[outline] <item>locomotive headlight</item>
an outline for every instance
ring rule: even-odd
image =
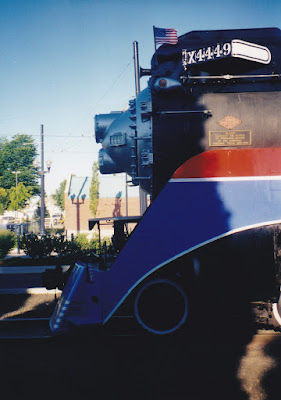
[[[102,174],[109,174],[123,172],[123,170],[110,156],[105,149],[100,149],[99,152],[99,158],[98,156],[99,164],[99,169]]]
[[[160,88],[164,88],[167,87],[167,80],[163,78],[164,79],[160,79],[158,83],[158,84]]]
[[[108,114],[100,114],[95,116],[95,132],[96,142],[98,143],[102,143],[104,138],[105,133],[107,129],[122,113],[121,111],[115,111],[117,112],[112,112]]]
[[[176,89],[182,88],[182,83],[174,79],[170,78],[161,77],[156,80],[154,86],[157,91],[175,90]]]

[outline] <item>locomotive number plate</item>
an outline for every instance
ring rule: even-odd
[[[188,51],[184,49],[182,52],[183,60],[183,65],[185,68],[188,64],[189,65],[200,63],[212,60],[223,58],[228,56],[231,55],[231,47],[232,49],[231,43],[227,42],[228,43],[218,44],[214,45],[216,46],[211,46],[204,48]]]
[[[190,65],[216,60],[228,57],[236,57],[265,64],[269,64],[271,60],[271,54],[270,50],[266,47],[253,43],[243,41],[238,39],[235,39],[230,42],[220,43],[206,47],[192,50],[184,49],[182,51],[182,61],[184,69],[187,70]]]
[[[252,145],[251,140],[251,131],[242,130],[240,131],[210,131],[209,134],[209,146],[218,147],[248,146]]]
[[[123,133],[119,132],[110,136],[110,146],[114,147],[119,146],[125,145],[126,143],[126,133]]]

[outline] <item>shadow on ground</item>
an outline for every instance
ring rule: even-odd
[[[1,360],[0,365],[0,377],[2,393],[7,393],[5,399],[16,399],[20,396],[31,399],[65,398],[70,399],[147,399],[204,400],[208,398],[233,400],[250,398],[243,388],[237,374],[241,359],[245,352],[246,344],[236,340],[213,341],[205,334],[193,339],[189,336],[164,338],[136,337],[113,337],[96,335],[93,331],[81,332],[73,336],[63,336],[45,340],[26,340],[0,341]]]

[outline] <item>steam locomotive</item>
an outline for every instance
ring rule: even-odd
[[[151,205],[140,219],[125,245],[104,261],[102,254],[76,263],[67,282],[50,323],[53,332],[65,331],[74,326],[92,325],[107,326],[114,320],[122,321],[129,317],[140,328],[157,335],[168,335],[185,328],[198,318],[204,321],[218,320],[223,316],[249,315],[249,308],[259,326],[278,328],[281,324],[280,277],[281,231],[281,31],[276,28],[260,29],[193,31],[179,37],[176,45],[164,44],[158,48],[153,56],[150,70],[144,70],[150,76],[147,87],[129,105],[127,111],[96,115],[95,120],[96,141],[102,145],[99,155],[99,167],[102,174],[125,172],[131,176],[133,185],[139,185],[151,198]],[[114,220],[116,226],[125,226],[127,220]],[[100,223],[98,219],[89,221],[90,226]]]

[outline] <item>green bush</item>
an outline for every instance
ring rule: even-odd
[[[99,237],[98,235],[94,235],[89,239],[88,240],[87,234],[81,233],[74,238],[74,242],[79,246],[82,252],[93,251],[99,251],[98,250],[100,246],[99,241]],[[111,242],[110,238],[104,238],[102,242],[101,243],[101,247],[106,246],[110,246]]]
[[[90,248],[93,250],[95,250],[99,248],[99,237],[96,233],[94,236],[93,234],[93,237],[89,239]]]
[[[63,235],[65,230],[63,229],[65,228],[47,228],[46,231],[46,235],[48,236]]]
[[[69,241],[67,240],[62,236],[57,235],[52,238],[53,242],[53,251],[60,256],[73,256],[77,255],[81,253],[81,247],[78,242],[77,244],[75,241]]]
[[[53,249],[53,245],[52,238],[48,236],[40,237],[36,235],[29,235],[27,236],[23,235],[20,239],[20,248],[29,256],[34,259],[36,258],[40,258],[48,256],[52,253]]]
[[[2,229],[0,231],[0,260],[4,259],[11,249],[15,246],[16,242],[16,235],[12,232],[8,230]]]
[[[64,235],[45,236],[41,237],[36,235],[25,235],[20,238],[20,248],[29,256],[33,259],[45,257],[52,255],[57,255],[60,257],[75,257],[84,253],[87,253],[91,251],[96,251],[99,253],[103,251],[99,247],[99,240],[97,234],[89,240],[87,234],[79,233],[74,239],[70,241],[65,239]],[[103,245],[110,246],[110,239],[105,237]]]
[[[74,243],[75,243],[80,247],[81,251],[90,251],[90,243],[87,237],[87,234],[81,233],[79,233],[74,239]]]

